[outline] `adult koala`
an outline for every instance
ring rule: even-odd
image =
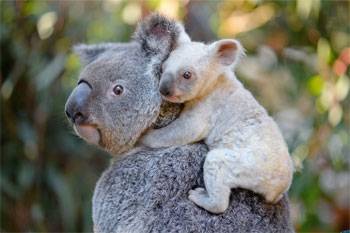
[[[143,132],[151,127],[162,127],[178,116],[180,106],[162,103],[158,90],[161,64],[178,41],[189,39],[180,24],[158,15],[152,15],[139,24],[132,42],[89,46],[83,45],[76,47],[76,51],[80,56],[84,66],[77,86],[71,94],[66,104],[66,112],[78,134],[87,141],[100,146],[115,156],[111,165],[103,174],[96,185],[93,201],[93,219],[95,232],[118,232],[122,233],[135,232],[277,232],[293,232],[289,216],[288,197],[284,197],[277,205],[271,205],[264,202],[263,198],[249,191],[235,188],[231,195],[230,206],[222,215],[214,215],[198,207],[188,199],[188,191],[197,186],[203,186],[202,173],[202,165],[208,148],[202,143],[176,147],[157,149],[138,148],[132,149]]]

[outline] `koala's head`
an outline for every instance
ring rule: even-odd
[[[243,49],[241,45],[238,41],[230,39],[223,39],[208,45],[197,42],[188,42],[182,43],[173,51],[171,53],[169,57],[163,64],[162,68],[163,72],[160,83],[160,92],[164,99],[171,102],[178,103],[182,103],[202,95],[207,92],[208,89],[214,85],[220,75],[227,71],[231,71],[236,64],[243,53]]]
[[[72,92],[65,106],[66,115],[73,124],[74,131],[89,143],[99,145],[113,154],[118,154],[126,151],[132,147],[139,137],[157,118],[160,111],[161,101],[158,89],[161,63],[180,40],[188,40],[188,36],[184,32],[182,26],[173,21],[158,15],[153,15],[140,23],[135,33],[133,42],[127,43],[110,43],[98,45],[79,45],[74,48],[75,52],[80,56],[83,66],[77,86]]]

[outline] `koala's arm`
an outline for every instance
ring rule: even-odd
[[[174,121],[167,126],[159,129],[149,131],[141,138],[140,142],[144,145],[153,148],[167,147],[179,145],[184,145],[202,140],[206,137],[208,130],[208,121],[206,117],[199,113],[201,112],[189,111],[184,110],[181,114],[179,118]]]

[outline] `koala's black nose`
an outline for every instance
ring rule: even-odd
[[[73,91],[69,97],[66,103],[65,110],[65,112],[67,116],[72,123],[79,124],[83,124],[86,120],[88,117],[87,111],[86,110],[90,94],[91,94],[91,88],[87,83],[83,82],[81,82]]]
[[[79,124],[83,124],[86,119],[86,115],[82,114],[84,113],[78,112],[76,113],[72,116],[67,110],[66,113],[67,117],[71,120],[72,123]]]

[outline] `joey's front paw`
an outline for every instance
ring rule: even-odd
[[[154,131],[152,130],[151,130],[147,132],[139,141],[140,144],[147,147],[153,148],[157,148],[161,147],[158,142],[159,141],[157,137],[154,137],[152,132]]]
[[[139,142],[139,145],[148,147],[152,147],[150,142],[149,141],[146,136],[144,136],[139,140],[138,144]]]

